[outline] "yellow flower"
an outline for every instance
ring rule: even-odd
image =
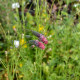
[[[19,78],[22,78],[23,76],[24,75],[19,75]]]
[[[44,8],[42,11],[43,13],[47,11],[45,10]]]
[[[45,35],[47,35],[47,32],[45,32]]]
[[[26,41],[23,40],[25,39],[21,39],[20,41],[20,45],[23,45],[23,48],[27,48]]]
[[[39,31],[42,31],[44,28],[44,26],[39,25]]]
[[[22,63],[20,63],[19,66],[22,67]]]
[[[24,39],[21,39],[20,42],[21,46],[22,45],[25,43]]]
[[[39,27],[39,31],[42,31],[43,30],[43,26],[41,27]]]
[[[27,47],[26,43],[23,47],[23,48],[27,48]]]
[[[14,24],[13,29],[15,29],[16,28]]]
[[[46,15],[44,14],[41,15],[44,17],[46,17]]]

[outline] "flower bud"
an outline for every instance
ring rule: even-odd
[[[36,32],[37,31],[32,31],[32,35],[33,34],[38,37],[40,37],[40,33]]]
[[[29,40],[29,44],[35,45],[36,46],[42,49],[46,49],[45,48],[44,44],[40,42],[37,40]]]

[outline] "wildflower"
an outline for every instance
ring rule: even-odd
[[[43,43],[47,44],[48,42],[48,40],[44,37],[45,36],[41,34],[39,38]]]
[[[44,9],[41,11],[44,13],[47,11]]]
[[[49,35],[48,38],[51,38],[52,36],[53,35]]]
[[[32,31],[33,34],[39,38],[39,41],[40,39],[43,43],[48,44],[48,39],[47,41],[46,37],[43,37],[45,36],[35,31]]]
[[[13,3],[12,5],[12,9],[19,8],[20,8],[20,6],[18,2],[17,3]]]
[[[42,31],[43,30],[43,26],[41,27],[39,27],[39,31]]]
[[[17,27],[13,26],[13,29],[16,33],[16,28]]]
[[[39,31],[41,31],[45,28],[43,26],[39,25]]]
[[[22,47],[27,48],[27,45],[26,44]]]
[[[79,4],[75,4],[72,6],[77,7],[79,6]]]
[[[8,74],[6,73],[4,74],[5,77],[8,78]],[[8,79],[7,79],[8,80]]]
[[[13,26],[13,30],[14,29],[17,27]]]
[[[46,17],[46,14],[43,13],[42,16],[45,17]]]
[[[31,45],[31,48],[34,48],[35,46],[36,45]]]
[[[19,66],[22,67],[22,63],[20,63]]]
[[[49,17],[46,17],[44,21],[47,22],[49,19]]]
[[[58,7],[54,4],[51,12],[52,14],[56,12],[57,8]]]
[[[37,40],[29,40],[29,44],[35,45],[36,46],[42,49],[46,49],[45,48],[44,44],[40,42]]]
[[[37,31],[32,31],[32,35],[33,34],[38,37],[40,37],[40,33],[36,32]]]
[[[19,40],[14,40],[14,44],[17,49],[19,46]]]
[[[19,75],[19,78],[23,78],[23,75]]]
[[[21,39],[20,41],[20,45],[23,45],[23,48],[27,48],[26,41],[23,40],[25,39]]]
[[[47,35],[47,32],[45,32],[45,35]]]

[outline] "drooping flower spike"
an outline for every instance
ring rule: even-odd
[[[45,48],[44,44],[40,42],[37,40],[29,40],[29,44],[34,45],[42,49],[46,49]]]
[[[48,39],[47,41],[46,37],[43,37],[45,36],[35,31],[32,31],[33,34],[39,38],[39,41],[40,39],[43,43],[48,44]]]

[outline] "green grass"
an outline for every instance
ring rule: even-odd
[[[0,14],[0,80],[80,80],[80,22],[79,24],[80,19],[78,19],[78,22],[75,26],[74,22],[75,18],[74,14],[80,13],[75,11],[79,9],[79,7],[76,7],[75,10],[72,10],[71,14],[68,14],[67,11],[67,7],[60,13],[61,12],[56,12],[56,19],[52,18],[51,17],[51,16],[55,17],[55,16],[51,14],[51,11],[48,6],[46,2],[43,4],[45,5],[41,4],[40,7],[38,2],[36,3],[35,12],[35,16],[33,16],[28,12],[27,11],[26,16],[23,15],[25,6],[23,6],[23,2],[21,3],[22,5],[22,16],[23,24],[21,23],[18,12],[18,9],[15,10],[15,13],[11,8],[11,4],[15,1],[9,1],[3,0],[5,1],[1,1],[0,6],[1,11]],[[45,49],[43,50],[35,46],[33,49],[28,43],[29,40],[37,40],[38,38],[32,34],[30,30],[33,30],[45,35],[48,40],[48,44],[45,45]],[[14,44],[14,40],[19,40],[20,42],[20,46],[17,48],[15,48]],[[32,37],[29,39],[24,36],[29,35]],[[69,0],[67,0],[67,6],[69,2]],[[16,31],[14,30],[13,26],[15,27]],[[50,13],[47,12],[48,9]],[[61,17],[64,15],[65,15],[65,17]],[[34,0],[35,3],[37,1],[35,0]],[[40,2],[43,3],[43,0]],[[17,22],[15,19],[16,16]],[[23,43],[27,42],[26,43],[26,44]],[[27,21],[26,23],[24,22]],[[61,0],[60,2],[62,2]],[[40,0],[37,0],[38,1]],[[54,2],[53,3],[54,5]],[[7,6],[4,6],[5,5]],[[28,47],[25,47],[26,46]]]

